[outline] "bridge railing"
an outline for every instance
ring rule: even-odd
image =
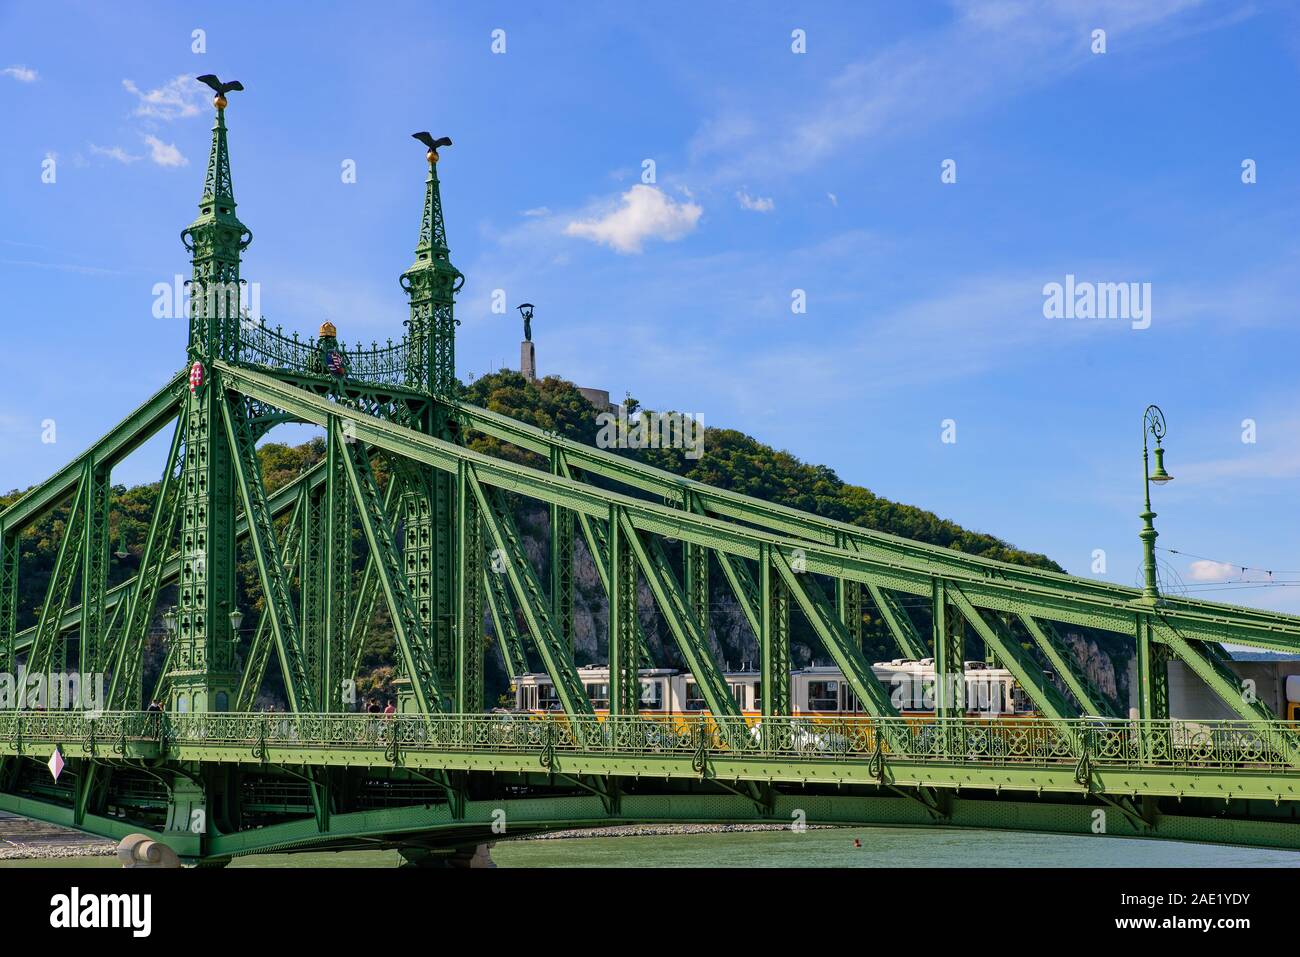
[[[372,384],[398,386],[406,384],[410,359],[410,344],[406,336],[396,343],[389,339],[385,345],[374,341],[369,348],[359,344],[351,346],[338,342],[333,347],[342,360],[342,370],[330,370],[325,348],[316,337],[301,338],[295,333],[286,336],[281,327],[272,328],[260,323],[241,323],[238,335],[238,362],[251,367],[272,371],[283,371],[312,375],[341,374],[354,381]]]
[[[351,714],[231,713],[170,714],[0,711],[0,753],[78,743],[130,741],[156,742],[162,747],[207,747],[440,752],[504,752],[768,758],[785,760],[890,761],[1023,767],[1075,766],[1084,758],[1098,768],[1162,768],[1296,772],[1297,729],[1293,724],[1237,721],[1147,721],[1089,718],[1055,722],[1044,719],[935,719],[850,717],[828,720],[792,716],[756,721],[717,719],[707,714],[664,718],[646,716],[570,719],[562,715],[543,717],[510,713],[432,716]]]

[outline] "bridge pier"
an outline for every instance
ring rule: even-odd
[[[405,847],[398,849],[404,863],[400,866],[406,868],[441,868],[474,869],[494,868],[497,866],[490,856],[491,842],[467,847],[462,847],[449,850],[434,849],[423,847]]]

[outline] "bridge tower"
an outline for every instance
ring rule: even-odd
[[[183,412],[184,455],[180,491],[181,566],[175,629],[165,677],[171,711],[227,711],[238,686],[232,615],[236,610],[235,563],[235,464],[223,431],[220,390],[209,386],[213,360],[235,360],[238,350],[240,313],[240,255],[251,241],[251,233],[236,216],[225,122],[226,96],[220,93],[213,99],[216,113],[198,217],[182,233],[182,241],[192,258],[188,349],[192,385]],[[129,693],[140,694],[137,685]]]
[[[457,665],[455,622],[458,590],[456,478],[427,466],[407,466],[407,490],[402,496],[400,510],[404,527],[404,559],[409,587],[430,640],[439,687],[446,689],[462,687]],[[456,392],[454,296],[465,280],[450,260],[438,178],[438,145],[451,145],[445,137],[435,145],[427,133],[415,135],[429,146],[426,156],[428,169],[415,261],[399,278],[409,300],[407,384],[438,398],[453,398]],[[409,423],[417,430],[444,440],[454,440],[453,427],[443,403],[434,403],[425,420]],[[472,691],[456,710],[478,710],[481,705]],[[413,698],[405,689],[401,694],[401,710],[416,710]]]

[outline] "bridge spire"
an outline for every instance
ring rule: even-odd
[[[438,395],[451,395],[455,389],[455,321],[453,313],[453,299],[465,278],[450,262],[437,170],[438,148],[453,145],[449,137],[434,140],[426,131],[412,136],[427,146],[426,158],[429,165],[415,261],[401,276],[400,281],[410,300],[410,317],[408,322],[411,350],[408,362],[408,383]]]
[[[209,156],[197,218],[182,233],[182,241],[192,256],[192,273],[190,329],[188,348],[192,360],[218,358],[233,359],[237,353],[240,295],[240,254],[251,243],[252,234],[236,216],[225,119],[226,92],[244,89],[239,82],[221,83],[215,76],[207,75],[197,78],[217,91],[212,102],[216,110]]]
[[[212,386],[214,360],[238,358],[240,322],[240,255],[251,241],[251,233],[236,217],[225,122],[226,92],[244,89],[238,82],[224,83],[211,74],[197,78],[214,90],[215,123],[198,216],[181,234],[192,261],[188,353],[191,370],[191,389],[185,398],[183,467],[179,507],[182,562],[175,614],[176,626],[164,681],[170,695],[169,711],[227,711],[239,685],[235,654],[236,620],[243,617],[237,607],[235,527],[236,466],[222,426],[223,391]]]
[[[439,148],[453,145],[449,137],[433,138],[428,132],[412,134],[425,146],[428,169],[415,261],[399,278],[409,300],[406,382],[412,389],[449,398],[456,392],[454,295],[460,289],[465,277],[450,263],[437,169]],[[459,582],[456,508],[473,507],[457,500],[455,476],[428,468],[419,470],[399,505],[405,522],[405,567],[414,570],[413,593],[429,597],[419,603],[420,620],[433,648],[438,684],[443,688],[460,687],[457,665],[455,618]],[[431,403],[433,408],[415,428],[442,439],[455,439],[445,404]],[[398,689],[399,710],[411,711],[410,675],[404,672],[394,682]],[[481,700],[481,682],[472,696]]]

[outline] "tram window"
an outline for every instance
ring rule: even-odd
[[[844,712],[856,713],[862,710],[856,695],[850,688],[847,683],[841,685],[840,704],[840,710]]]
[[[640,696],[639,707],[643,710],[663,710],[663,681],[640,681]]]
[[[584,685],[586,693],[593,707],[597,709],[608,709],[609,701],[608,683],[588,683]]]
[[[690,711],[702,711],[707,710],[707,703],[702,695],[698,685],[694,682],[687,682],[686,687],[686,693],[685,710]]]
[[[816,711],[837,711],[839,707],[838,693],[839,681],[809,681],[808,686],[808,698],[809,710]]]
[[[746,685],[739,683],[729,683],[729,689],[738,706],[743,710],[746,706],[746,697],[745,699]]]
[[[549,684],[538,685],[537,691],[538,695],[538,710],[548,711],[551,710],[560,710],[561,706],[557,693],[553,685]]]

